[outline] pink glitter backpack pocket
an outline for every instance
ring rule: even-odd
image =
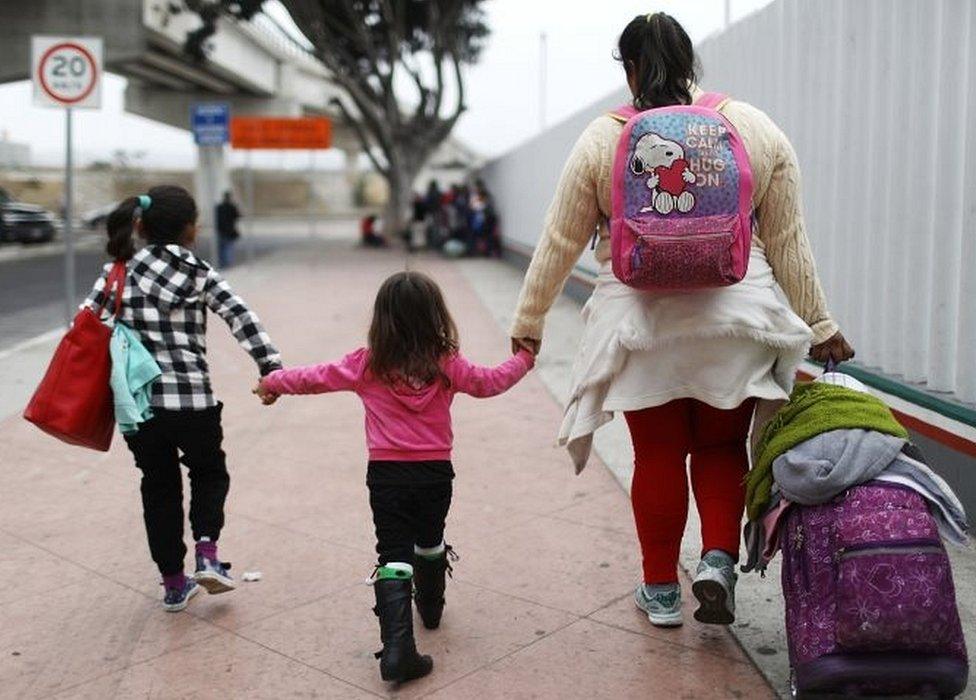
[[[693,105],[679,105],[656,108],[640,112],[629,106],[618,109],[612,116],[626,122],[618,144],[613,167],[610,230],[613,274],[623,283],[642,290],[696,289],[732,285],[744,279],[748,265],[753,223],[751,204],[753,188],[752,172],[743,143],[733,125],[718,111],[728,99],[716,93],[706,93]]]

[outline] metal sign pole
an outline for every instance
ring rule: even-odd
[[[65,244],[65,298],[66,302],[65,313],[66,325],[70,325],[74,316],[75,298],[75,258],[73,228],[73,180],[72,107],[66,107],[66,142],[63,233]]]
[[[314,237],[316,232],[314,212],[314,201],[315,197],[314,182],[315,151],[310,149],[309,152],[308,192],[308,215],[309,237]]]
[[[254,261],[254,234],[256,229],[254,219],[255,215],[254,200],[254,182],[252,162],[252,149],[246,149],[246,180],[245,178],[247,225],[246,229],[247,235],[246,246],[249,264]]]
[[[217,217],[216,212],[218,197],[219,199],[217,176],[218,150],[223,146],[215,146],[209,145],[204,147],[208,154],[207,181],[208,179],[208,204],[210,208],[211,216],[212,231],[211,250],[212,260],[219,266],[220,262],[219,251],[219,234],[217,226]]]

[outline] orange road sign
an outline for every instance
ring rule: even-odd
[[[303,117],[299,118],[277,117],[232,117],[230,121],[230,139],[232,147],[240,149],[326,149],[331,146],[332,128],[331,120],[325,117]]]

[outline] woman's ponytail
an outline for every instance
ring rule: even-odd
[[[106,220],[106,228],[108,236],[106,251],[113,259],[126,261],[132,258],[135,252],[135,243],[133,239],[135,223],[134,219],[139,202],[137,197],[129,197],[121,203],[109,215]]]
[[[698,81],[698,66],[692,42],[680,23],[667,13],[659,12],[636,17],[629,23],[620,36],[616,58],[623,63],[634,92],[634,106],[640,110],[669,105],[692,103],[690,87]]]

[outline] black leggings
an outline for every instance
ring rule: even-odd
[[[140,425],[138,433],[124,437],[142,474],[141,489],[145,523],[151,555],[162,575],[175,574],[183,570],[185,560],[183,493],[181,462],[188,468],[191,492],[189,517],[194,540],[205,536],[217,541],[224,523],[224,505],[230,481],[222,448],[221,404],[212,408],[201,410],[170,411],[157,409],[153,418]]]
[[[451,503],[453,470],[450,461],[370,461],[367,474],[367,482],[377,541],[378,564],[384,565],[390,562],[413,562],[414,546],[425,548],[437,546],[443,541],[445,522]]]

